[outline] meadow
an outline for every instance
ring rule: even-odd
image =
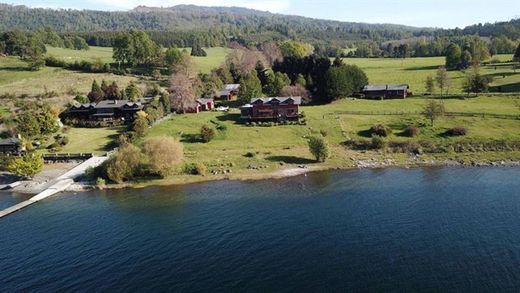
[[[404,59],[384,58],[345,58],[343,59],[346,64],[353,64],[358,66],[364,70],[368,77],[370,84],[409,84],[412,92],[420,94],[425,93],[425,81],[428,76],[435,77],[437,69],[445,64],[445,57],[426,57],[422,58],[408,58]],[[520,92],[520,70],[514,71],[511,65],[496,66],[484,65],[481,68],[481,74],[493,76],[494,80],[491,84],[491,91],[496,92],[500,91],[499,86],[503,92]],[[451,79],[450,93],[459,93],[463,92],[462,86],[465,77],[465,73],[461,71],[449,71],[448,74]],[[511,60],[512,55],[498,55],[493,57],[503,61]]]
[[[25,62],[16,57],[0,57],[0,95],[7,94],[20,95],[24,94],[31,95],[39,95],[50,92],[54,92],[58,95],[74,95],[78,93],[86,94],[90,89],[93,80],[95,79],[99,81],[103,79],[110,81],[115,81],[121,86],[126,86],[132,81],[137,81],[137,78],[129,76],[122,76],[104,73],[84,73],[66,70],[61,68],[45,67],[38,71],[30,71]]]

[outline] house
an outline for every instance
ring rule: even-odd
[[[225,84],[221,90],[216,94],[215,99],[218,100],[229,101],[236,100],[238,96],[238,92],[240,87],[240,84]]]
[[[134,120],[135,114],[139,111],[143,110],[144,106],[141,102],[133,102],[126,100],[105,100],[95,104],[95,103],[75,105],[71,106],[65,115],[69,118],[73,118],[93,122],[105,122],[128,121]]]
[[[0,153],[5,154],[19,154],[25,151],[25,148],[22,143],[20,138],[16,138],[12,137],[13,138],[0,139]]]
[[[409,85],[407,84],[400,84],[398,85],[368,85],[363,88],[361,93],[367,98],[372,99],[390,99],[399,98],[403,99],[407,97],[408,93]]]
[[[210,111],[214,109],[215,107],[214,101],[213,99],[201,98],[196,100],[197,104],[201,105],[200,106],[200,111]]]
[[[241,118],[245,120],[255,121],[262,120],[272,120],[281,121],[299,118],[299,107],[302,101],[301,97],[272,97],[268,98],[252,98],[250,104],[245,105],[240,108],[241,112]]]

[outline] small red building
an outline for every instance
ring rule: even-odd
[[[254,121],[267,121],[272,120],[279,121],[290,120],[299,118],[299,107],[302,101],[301,97],[272,97],[270,98],[253,98],[250,104],[245,105],[240,108],[241,112],[241,118],[245,120]]]

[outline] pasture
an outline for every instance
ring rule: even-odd
[[[364,70],[368,77],[371,84],[399,84],[406,83],[410,85],[412,92],[421,94],[425,92],[425,81],[428,75],[435,77],[437,69],[445,64],[445,57],[426,57],[422,58],[408,58],[404,59],[384,58],[345,58],[343,59],[346,64],[353,64],[358,66]],[[505,65],[495,66],[485,65],[481,67],[481,74],[491,76],[495,79],[491,85],[490,90],[494,92],[520,92],[520,70],[514,71],[511,65]],[[448,74],[451,80],[450,93],[461,93],[465,74],[463,71],[449,71]],[[498,55],[493,57],[504,61],[511,60],[512,55]]]

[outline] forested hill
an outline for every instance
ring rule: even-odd
[[[433,30],[399,25],[355,23],[315,19],[298,16],[291,16],[259,11],[250,9],[233,7],[204,7],[189,5],[180,5],[169,8],[158,8],[138,7],[130,11],[119,11],[115,12],[84,10],[57,10],[0,4],[0,31],[13,30],[33,30],[45,27],[49,27],[58,32],[78,32],[119,31],[131,29],[139,29],[150,31],[206,30],[211,28],[233,36],[239,35],[251,39],[264,37],[284,39],[288,38],[309,41],[328,41],[363,40],[367,39],[377,41],[406,38],[431,32]]]

